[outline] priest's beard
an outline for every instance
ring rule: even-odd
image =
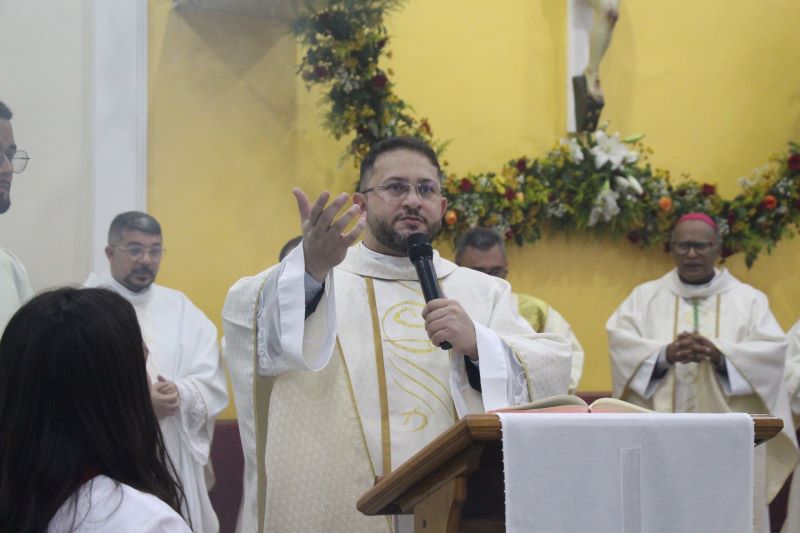
[[[10,196],[0,196],[0,214],[2,214],[8,211],[10,207],[11,203],[10,200]]]
[[[408,248],[408,239],[394,230],[393,225],[401,218],[405,216],[412,215],[421,219],[420,226],[427,227],[427,232],[420,229],[419,233],[424,233],[432,241],[438,234],[441,227],[441,219],[431,223],[421,212],[408,210],[394,217],[390,223],[385,220],[370,216],[368,211],[367,218],[367,222],[371,232],[377,241],[382,245],[400,255],[406,255]]]

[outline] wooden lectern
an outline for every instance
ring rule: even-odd
[[[501,427],[499,417],[493,414],[479,414],[465,417],[388,475],[381,477],[371,489],[361,496],[357,504],[358,510],[367,515],[414,514],[415,532],[448,533],[492,533],[505,531],[505,509]],[[756,446],[781,432],[783,421],[779,418],[753,414]]]

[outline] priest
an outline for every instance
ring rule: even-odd
[[[219,529],[218,520],[209,500],[207,479],[214,479],[209,460],[215,418],[228,403],[225,374],[220,364],[216,327],[183,293],[154,283],[164,254],[161,226],[155,218],[143,212],[131,211],[117,215],[111,223],[106,250],[111,272],[90,275],[85,285],[92,287],[102,286],[120,294],[134,306],[148,352],[147,369],[151,384],[151,400],[163,434],[167,450],[183,488],[193,532],[216,533]]]
[[[0,247],[0,333],[1,335],[9,319],[20,306],[33,295],[26,270],[17,257],[5,248]],[[17,150],[11,123],[12,111],[0,100],[0,214],[7,212],[11,205],[10,194],[13,179],[13,175],[24,171],[28,161],[27,152]]]
[[[329,193],[324,193],[312,204],[302,190],[294,189],[300,213],[303,241],[280,264],[257,275],[239,280],[230,290],[222,313],[227,351],[254,356],[258,374],[271,377],[268,405],[257,406],[266,423],[265,485],[260,487],[257,531],[346,531],[351,532],[410,531],[411,517],[365,517],[355,509],[359,496],[373,485],[376,476],[389,473],[463,416],[566,391],[570,380],[570,345],[562,336],[535,333],[514,309],[508,283],[459,267],[434,253],[433,262],[444,297],[425,303],[414,268],[406,256],[408,236],[420,232],[435,237],[447,203],[441,192],[441,170],[434,150],[417,139],[399,137],[377,142],[362,162],[358,192],[353,195],[353,205],[340,215],[348,196],[340,193],[328,205]],[[351,247],[363,231],[363,242]],[[440,348],[447,341],[451,350]]]
[[[785,425],[780,434],[756,450],[755,514],[757,531],[768,531],[767,503],[776,495],[798,460],[798,452],[783,379],[786,338],[770,309],[764,294],[715,266],[720,255],[721,239],[718,227],[712,218],[702,213],[691,213],[680,218],[673,231],[670,247],[676,267],[661,278],[638,286],[611,316],[606,325],[608,334],[615,397],[659,411],[670,412],[733,412],[768,413],[782,418]]]

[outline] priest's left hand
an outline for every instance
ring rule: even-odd
[[[438,298],[427,303],[422,312],[422,316],[425,321],[425,327],[428,337],[436,347],[446,341],[450,343],[455,351],[469,357],[474,361],[478,360],[477,342],[474,324],[459,302],[444,298]]]

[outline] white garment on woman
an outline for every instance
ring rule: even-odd
[[[129,533],[191,533],[190,529],[182,517],[160,499],[151,494],[142,492],[103,475],[100,475],[80,486],[76,503],[72,496],[61,506],[48,525],[48,533],[68,533],[98,532]]]

